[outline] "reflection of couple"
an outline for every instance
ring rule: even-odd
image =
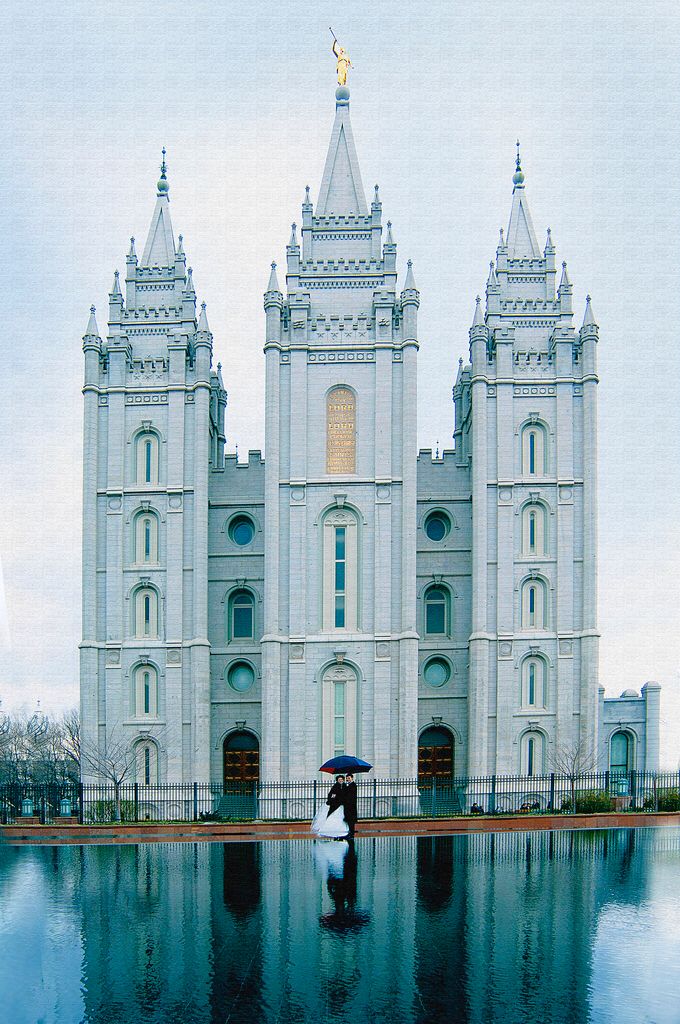
[[[357,789],[353,774],[349,773],[345,776],[338,774],[329,792],[326,800],[315,816],[311,825],[311,831],[317,835],[329,838],[336,838],[353,837],[357,818]]]

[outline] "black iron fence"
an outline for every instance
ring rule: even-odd
[[[124,822],[283,820],[290,821],[310,820],[325,800],[330,783],[325,779],[220,784],[200,783],[174,783],[151,785],[130,782],[117,786],[111,783],[13,783],[0,785],[0,824],[78,822],[84,824]],[[359,819],[439,817],[539,813],[594,813],[612,811],[680,811],[680,772],[630,772],[626,773],[594,772],[571,776],[554,773],[533,777],[501,775],[463,778],[387,779],[361,777],[357,780]]]

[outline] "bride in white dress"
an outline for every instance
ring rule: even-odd
[[[344,776],[338,776],[330,790],[325,803],[321,805],[312,822],[310,832],[321,837],[337,839],[347,837],[349,829],[344,817],[344,810],[342,800],[342,791],[344,784]]]

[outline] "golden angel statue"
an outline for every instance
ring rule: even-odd
[[[352,66],[349,55],[338,43],[337,38],[334,37],[332,51],[335,55],[337,59],[337,78],[339,86],[345,86],[347,82],[347,72]]]

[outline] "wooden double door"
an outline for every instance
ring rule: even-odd
[[[252,733],[241,731],[233,733],[226,737],[223,748],[223,776],[225,792],[230,788],[238,788],[245,784],[257,783],[259,779],[260,752],[258,739]]]

